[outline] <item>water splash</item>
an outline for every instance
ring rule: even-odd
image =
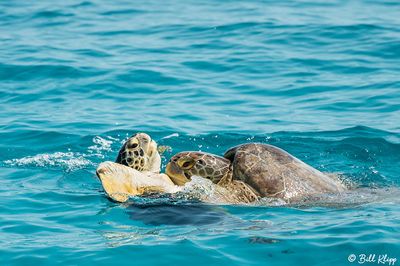
[[[88,167],[92,167],[96,165],[95,161],[99,159],[104,159],[107,152],[113,152],[112,145],[114,140],[118,141],[118,139],[111,137],[104,138],[97,136],[92,139],[93,145],[89,146],[86,153],[76,152],[71,151],[69,147],[67,152],[58,151],[53,153],[42,153],[31,156],[27,156],[22,158],[17,158],[6,160],[3,163],[10,166],[29,167],[56,168],[60,168],[68,172],[77,170]]]
[[[12,166],[31,167],[43,167],[50,168],[48,167],[62,168],[67,171],[71,171],[81,169],[89,166],[93,166],[92,162],[84,157],[84,155],[78,153],[70,152],[57,152],[50,154],[38,154],[33,156],[29,156],[17,159],[13,159],[4,161],[4,163]]]
[[[104,158],[104,154],[101,152],[108,151],[112,151],[111,144],[112,146],[113,142],[114,141],[105,139],[99,136],[95,136],[92,141],[96,145],[93,145],[88,148],[88,152],[101,158]]]

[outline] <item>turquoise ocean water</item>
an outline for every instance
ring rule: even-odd
[[[357,265],[361,254],[387,255],[400,261],[400,2],[394,0],[304,1],[79,1],[0,1],[0,265],[298,265]],[[138,200],[133,204],[116,204],[107,199],[94,173],[97,164],[105,160],[114,160],[124,139],[139,131],[147,132],[162,145],[170,145],[173,149],[163,155],[163,166],[174,153],[185,150],[199,150],[222,154],[227,148],[245,142],[254,141],[275,144],[322,171],[338,173],[356,189],[345,195],[302,206],[215,206],[172,202],[152,199]],[[349,262],[352,253],[357,257],[354,263]]]

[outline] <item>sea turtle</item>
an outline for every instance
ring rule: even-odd
[[[343,191],[345,187],[337,180],[331,178],[308,165],[282,150],[270,145],[255,143],[244,144],[228,150],[223,157],[203,152],[181,152],[172,157],[166,167],[166,174],[159,174],[161,162],[156,143],[147,134],[139,133],[126,141],[119,153],[116,163],[106,162],[100,164],[97,170],[97,174],[107,194],[113,199],[120,202],[125,202],[131,196],[142,195],[150,192],[173,193],[184,191],[184,185],[196,175],[213,181],[206,193],[195,193],[198,199],[208,202],[231,203],[252,203],[262,197],[269,197],[282,199],[287,202],[292,202],[311,195],[322,193]]]
[[[158,151],[166,148],[164,147],[158,147],[155,141],[148,135],[144,133],[138,133],[127,140],[123,145],[119,152],[116,162],[107,161],[100,164],[97,169],[96,173],[101,182],[104,189],[108,196],[112,199],[119,202],[124,202],[128,200],[130,196],[136,196],[154,192],[171,194],[185,190],[185,188],[182,183],[175,183],[165,174],[159,173],[161,165],[161,159]],[[187,194],[184,198],[193,198],[207,202],[232,203],[237,203],[250,202],[256,200],[256,195],[254,191],[242,181],[237,180],[225,183],[217,185],[210,183],[191,187],[186,190]],[[202,189],[208,191],[203,193]]]
[[[128,200],[129,196],[138,195],[154,192],[174,193],[178,191],[179,187],[172,182],[167,175],[159,173],[161,166],[161,159],[156,142],[148,135],[144,133],[139,133],[129,138],[123,145],[119,152],[118,156],[115,163],[108,161],[101,163],[98,167],[96,173],[101,182],[104,189],[109,197],[118,202],[124,202]]]
[[[290,203],[315,195],[325,193],[336,193],[344,191],[346,188],[337,178],[326,175],[296,158],[280,148],[270,145],[258,143],[247,143],[235,147],[228,150],[223,157],[201,152],[181,152],[172,157],[166,168],[166,173],[173,182],[178,185],[182,185],[191,180],[191,176],[200,176],[209,179],[215,184],[226,187],[230,191],[235,194],[241,194],[241,199],[246,202],[250,202],[263,197],[274,198],[278,198]]]

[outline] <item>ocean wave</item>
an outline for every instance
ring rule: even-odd
[[[96,0],[44,1],[0,1],[0,108],[0,251],[0,265],[60,264],[77,265],[97,265],[124,264],[158,265],[167,262],[173,265],[187,264],[189,256],[193,265],[340,265],[348,263],[349,254],[373,253],[394,256],[399,249],[399,189],[400,185],[399,64],[399,0],[328,1],[168,1],[102,1]],[[95,173],[96,166],[104,160],[114,160],[123,141],[137,131],[149,133],[159,144],[172,147],[162,155],[163,167],[173,154],[186,150],[199,150],[221,155],[230,147],[246,142],[261,142],[278,146],[321,171],[342,174],[355,188],[341,195],[325,195],[297,205],[282,205],[267,201],[255,206],[216,206],[164,198],[134,199],[132,204],[117,204],[108,200]],[[188,192],[213,193],[207,184],[191,183]]]

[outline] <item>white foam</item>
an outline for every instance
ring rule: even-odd
[[[99,137],[101,136],[97,136],[92,139],[94,145],[89,146],[86,153],[72,152],[69,147],[67,152],[62,152],[46,153],[23,157],[24,158],[17,158],[4,161],[5,164],[13,166],[32,167],[57,167],[65,169],[69,171],[80,169],[84,168],[88,166],[95,166],[91,159],[94,159],[95,162],[97,158],[104,159],[105,157],[105,152],[112,152],[112,145],[114,141],[118,141],[120,140],[108,136],[105,138]]]
[[[169,135],[168,135],[162,138],[163,139],[167,139],[175,137],[179,137],[179,134],[178,133],[174,133]]]
[[[197,194],[202,196],[206,195],[208,196],[213,194],[216,185],[210,180],[202,177],[196,176],[192,176],[190,182],[185,183],[183,190],[183,192],[193,194]]]
[[[17,159],[13,159],[4,161],[4,163],[14,166],[22,166],[27,167],[31,166],[38,167],[62,167],[68,171],[80,169],[94,164],[88,160],[82,155],[71,152],[56,152],[51,154],[38,154],[33,156],[29,156]]]
[[[113,142],[112,140],[108,140],[103,138],[99,136],[95,136],[92,140],[95,145],[93,145],[88,148],[88,152],[97,156],[101,158],[104,158],[104,154],[101,153],[104,151],[112,151],[111,146]]]
[[[192,176],[191,181],[186,183],[185,184],[182,190],[173,195],[174,199],[189,200],[201,200],[199,201],[205,200],[208,202],[213,202],[212,199],[214,198],[215,192],[215,187],[216,185],[214,184],[209,180],[202,177],[194,176]]]

